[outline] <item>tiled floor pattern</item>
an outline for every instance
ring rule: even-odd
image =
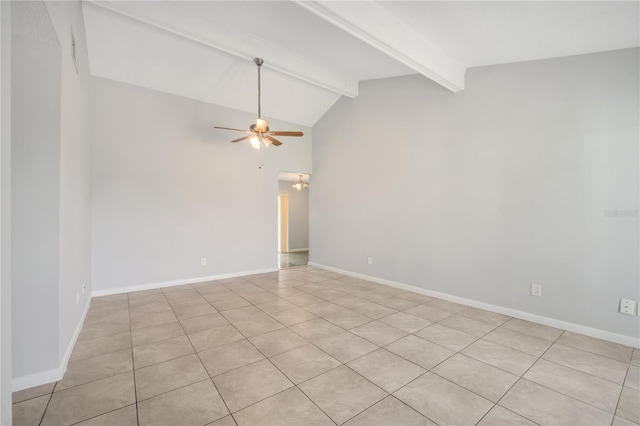
[[[314,268],[304,266],[273,273],[191,285],[94,298],[64,378],[59,382],[15,393],[13,410],[15,425],[217,425],[477,425],[631,425],[640,423],[640,354],[638,350]]]
[[[300,252],[279,253],[279,264],[280,268],[284,268],[302,266],[306,266],[308,263],[309,255],[309,251],[304,251]]]

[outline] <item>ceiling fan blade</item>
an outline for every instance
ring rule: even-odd
[[[234,143],[236,142],[239,142],[243,140],[249,139],[252,136],[250,135],[246,136],[230,141]]]
[[[238,131],[246,133],[252,133],[246,130],[237,129],[233,128],[222,127],[214,126],[215,129],[222,129],[227,130]]]
[[[278,136],[292,136],[299,137],[304,135],[303,132],[297,131],[271,131],[266,134]]]
[[[268,135],[264,136],[273,143],[272,144],[272,145],[277,146],[282,145],[282,142]]]

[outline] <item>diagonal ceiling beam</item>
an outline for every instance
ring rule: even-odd
[[[292,0],[304,8],[339,28],[363,41],[439,84],[452,91],[457,92],[464,89],[464,77],[466,68],[455,60],[447,55],[438,47],[426,39],[380,5],[373,1],[336,1]]]
[[[353,98],[358,96],[358,80],[308,58],[299,55],[291,51],[242,31],[212,17],[206,17],[206,28],[192,25],[189,31],[179,28],[166,21],[161,14],[154,14],[157,9],[147,8],[143,11],[135,9],[136,2],[122,2],[87,0],[86,4],[103,8],[156,27],[238,57],[244,58],[251,61],[257,56],[265,58],[264,66],[338,94]]]

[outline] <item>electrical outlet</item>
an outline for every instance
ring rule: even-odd
[[[620,302],[619,312],[624,314],[635,315],[636,304],[634,301],[625,299],[621,299]]]
[[[534,296],[540,297],[541,295],[542,290],[541,287],[543,287],[539,284],[532,283],[531,286],[531,295]]]
[[[373,263],[373,259],[372,257],[368,257],[367,259],[367,263],[368,265],[372,265]]]
[[[207,259],[205,258],[201,258],[201,266],[205,266],[207,263]]]

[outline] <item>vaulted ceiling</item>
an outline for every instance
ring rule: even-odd
[[[342,96],[357,97],[359,81],[412,74],[421,74],[454,92],[464,90],[464,72],[471,67],[557,57],[640,46],[639,2],[586,1],[582,2],[377,1],[83,1],[91,74],[249,112],[256,113],[256,68],[251,59],[261,57],[265,62],[262,71],[262,110],[264,116],[311,126]]]

